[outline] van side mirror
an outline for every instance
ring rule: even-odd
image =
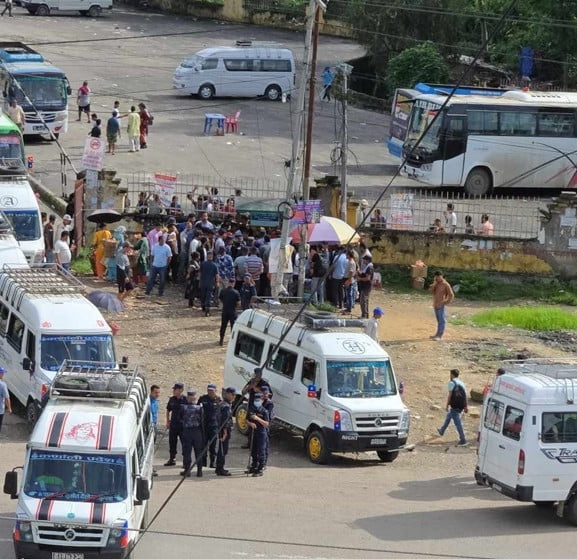
[[[70,85],[69,84],[66,88],[67,95],[71,95],[72,93],[72,89]]]
[[[24,359],[23,357],[22,366],[23,370],[28,371],[32,371],[33,365],[33,363],[31,359],[27,357],[25,357]]]
[[[16,499],[18,496],[18,473],[15,471],[6,472],[3,490],[4,493],[10,495],[10,499]]]
[[[136,497],[138,502],[141,503],[149,499],[150,497],[150,490],[148,480],[141,478],[137,478],[136,483]]]

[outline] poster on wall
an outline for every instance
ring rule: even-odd
[[[293,207],[293,216],[290,222],[290,228],[293,229],[298,225],[315,223],[319,223],[322,212],[321,200],[309,200],[307,201],[301,201],[296,203]]]
[[[159,197],[163,205],[167,207],[170,206],[171,201],[172,197],[175,193],[177,181],[177,177],[175,176],[168,175],[156,173],[154,176],[155,188],[155,192]]]
[[[414,224],[413,220],[414,210],[414,194],[410,193],[396,193],[390,195],[390,228],[399,230],[400,229],[408,230],[412,229]]]

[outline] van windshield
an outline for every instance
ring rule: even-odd
[[[40,220],[38,210],[11,210],[4,208],[4,212],[11,223],[16,237],[18,241],[29,241],[41,239]]]
[[[195,55],[190,58],[185,60],[181,63],[181,67],[184,68],[191,68],[193,69],[199,67],[202,63],[204,59],[200,57]]]
[[[66,501],[111,503],[124,501],[127,497],[126,457],[122,455],[106,455],[37,451],[31,451],[24,487],[24,493],[31,498]],[[64,438],[72,438],[77,440],[96,437],[98,425],[90,422],[71,427],[70,431],[64,433]]]
[[[51,335],[42,335],[41,338],[40,350],[41,354],[40,360],[41,366],[44,370],[57,371],[65,359],[74,362],[84,362],[88,361],[93,362],[110,363],[111,367],[115,366],[115,355],[112,337],[109,333],[108,335],[81,335],[73,336]]]
[[[327,361],[327,368],[328,390],[329,395],[342,398],[375,398],[393,395],[397,393],[395,381],[390,361],[386,360],[372,361]]]

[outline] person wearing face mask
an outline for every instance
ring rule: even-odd
[[[197,477],[202,477],[202,470],[203,462],[202,455],[204,448],[203,421],[203,407],[197,404],[196,397],[196,391],[190,389],[187,393],[186,402],[181,405],[182,426],[183,470],[180,475],[187,477],[191,477],[192,461],[192,450],[194,449],[196,468],[197,466]]]
[[[268,452],[268,439],[269,415],[268,411],[263,405],[263,394],[259,392],[254,393],[253,411],[249,416],[247,422],[252,431],[251,465],[248,471],[254,477],[262,476],[266,464]]]

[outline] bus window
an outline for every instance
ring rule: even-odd
[[[537,123],[536,114],[517,112],[504,112],[506,111],[500,113],[500,131],[501,135],[512,136],[535,136],[536,134]]]
[[[490,111],[470,110],[468,113],[468,132],[471,134],[489,134],[491,135],[498,134],[499,128],[499,120],[497,111]]]
[[[542,113],[540,112],[538,116],[538,135],[541,136],[566,137],[575,137],[575,119],[573,113]]]

